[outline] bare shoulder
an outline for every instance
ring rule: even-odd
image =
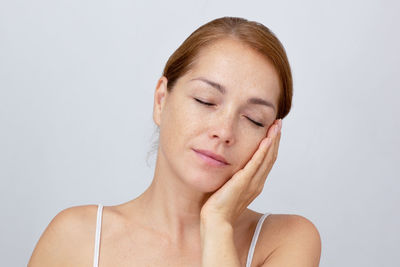
[[[317,227],[308,219],[302,216],[293,214],[270,214],[264,222],[263,241],[265,243],[273,244],[273,249],[263,250],[268,252],[264,257],[265,259],[261,266],[305,266],[309,267],[314,266],[319,266],[321,251],[321,238]]]
[[[77,266],[90,265],[92,260],[90,256],[93,252],[97,209],[97,205],[85,205],[67,208],[59,212],[51,221],[41,236],[33,252],[28,265],[29,267],[40,266]]]

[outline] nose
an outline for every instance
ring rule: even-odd
[[[220,139],[219,142],[222,142],[227,145],[232,145],[235,141],[235,131],[234,133],[235,123],[234,114],[224,114],[226,115],[219,114],[217,119],[214,122],[214,124],[210,133],[212,139]]]

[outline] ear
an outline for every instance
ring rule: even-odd
[[[162,76],[158,81],[155,91],[154,96],[153,115],[153,119],[155,123],[159,126],[160,126],[161,122],[161,117],[166,101],[166,97],[168,93],[167,88],[168,79],[164,76]]]

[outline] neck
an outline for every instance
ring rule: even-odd
[[[171,242],[181,245],[196,242],[195,244],[200,244],[200,212],[203,205],[212,193],[200,192],[187,183],[175,173],[169,166],[165,159],[158,153],[156,166],[152,183],[139,197],[135,199],[136,204],[140,207],[143,215],[153,229],[157,229],[157,232],[161,232],[170,239]]]

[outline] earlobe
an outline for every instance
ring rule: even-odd
[[[165,104],[167,92],[167,85],[168,81],[166,77],[162,76],[158,81],[155,91],[154,96],[153,117],[154,122],[159,126],[160,126],[161,122],[161,115]]]

